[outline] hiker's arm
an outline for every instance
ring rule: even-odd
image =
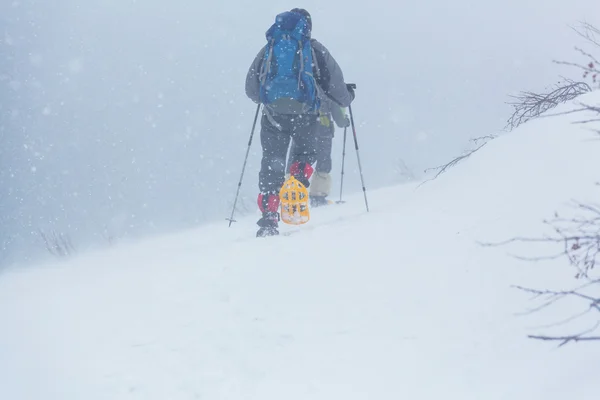
[[[338,127],[342,128],[347,127],[351,124],[346,114],[344,109],[336,104],[332,104],[331,111],[333,119]]]
[[[345,83],[343,73],[337,62],[326,48],[319,42],[315,40],[313,43],[315,52],[318,52],[321,56],[329,78],[328,86],[327,88],[323,88],[328,96],[341,107],[348,107],[353,99],[348,90]]]
[[[259,76],[260,72],[265,49],[266,46],[260,50],[249,69],[247,74],[245,88],[246,94],[252,101],[256,103],[260,103],[260,99],[259,95],[260,91],[260,85]]]

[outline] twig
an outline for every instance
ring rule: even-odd
[[[534,339],[548,341],[559,341],[563,342],[558,346],[561,347],[571,342],[590,341],[600,341],[600,337],[573,336],[562,336],[556,337],[548,336],[528,335],[529,338]]]
[[[434,168],[429,168],[424,171],[426,173],[432,170],[438,170],[438,171],[433,178],[424,181],[417,186],[417,188],[421,186],[427,182],[431,181],[435,179],[445,172],[450,168],[457,164],[461,161],[467,158],[487,144],[489,142],[484,142],[484,143],[462,155],[454,159],[448,163]],[[478,139],[481,140],[481,138]]]

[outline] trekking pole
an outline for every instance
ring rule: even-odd
[[[233,218],[237,202],[241,187],[245,169],[246,167],[248,157],[251,146],[256,125],[258,117],[261,104],[258,104],[255,115],[250,136],[246,153],[241,174],[237,189],[237,191],[234,202],[230,218],[225,219],[229,221],[229,226],[230,228],[233,222],[237,222]]]
[[[340,192],[340,197],[339,201],[336,202],[339,204],[345,203],[342,199],[343,188],[344,172],[344,165],[346,150],[346,149],[347,127],[344,127],[343,142],[343,147],[342,160],[341,171]]]
[[[351,124],[352,127],[355,146],[357,157],[360,175],[363,193],[364,193],[365,204],[366,206],[367,212],[369,212],[369,208],[367,199],[366,188],[364,182],[363,174],[362,169],[360,157],[356,131],[355,126],[352,109],[352,105],[349,105],[349,109]],[[356,89],[356,84],[347,84],[348,88]]]

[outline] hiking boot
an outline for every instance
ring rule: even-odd
[[[256,237],[262,237],[275,236],[279,235],[279,230],[275,227],[261,227],[257,232]]]
[[[279,214],[272,212],[268,212],[264,214],[263,213],[263,217],[257,221],[257,224],[260,228],[257,233],[257,237],[261,237],[274,236],[279,235],[278,226]]]
[[[316,196],[312,195],[311,197],[310,195],[310,203],[311,207],[318,207],[326,205],[329,205],[329,201],[327,200],[326,196]]]

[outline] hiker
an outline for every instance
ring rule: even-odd
[[[278,235],[279,207],[280,201],[279,192],[284,182],[287,151],[292,137],[294,141],[293,163],[288,172],[308,188],[317,156],[317,126],[322,102],[331,101],[341,107],[348,107],[354,99],[354,91],[346,85],[341,68],[325,46],[311,37],[312,21],[310,14],[304,9],[295,8],[276,16],[276,21],[266,32],[267,43],[258,53],[249,69],[246,79],[246,94],[254,103],[263,104],[260,138],[262,150],[261,168],[259,174],[259,191],[257,202],[263,216],[256,222],[259,227],[257,237]]]
[[[327,198],[331,192],[332,181],[330,173],[332,169],[332,145],[335,129],[333,122],[340,128],[346,128],[350,126],[350,121],[343,108],[335,104],[331,101],[327,101],[325,106],[322,102],[322,108],[317,127],[317,142],[316,167],[310,183],[309,191],[310,203],[311,207],[317,207],[330,204]],[[292,165],[295,161],[293,157],[295,153],[295,141],[292,141],[290,152],[288,160],[288,165]]]

